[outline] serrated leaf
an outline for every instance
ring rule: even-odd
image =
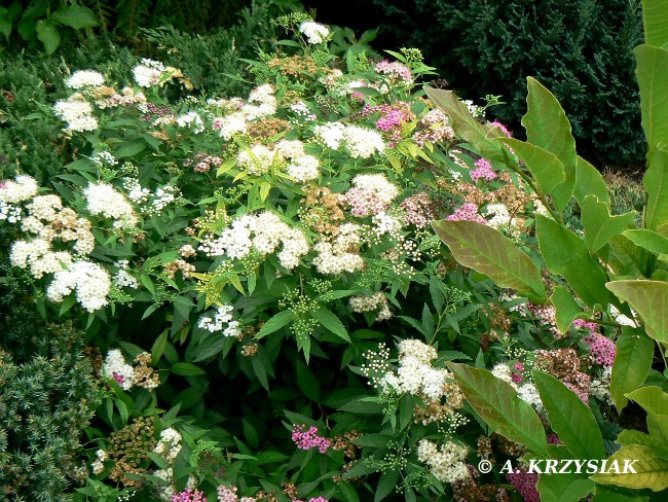
[[[668,283],[661,281],[639,280],[631,280],[629,281],[616,281],[607,283],[606,287],[618,297],[627,302],[642,318],[648,335],[661,343],[668,343]]]
[[[532,371],[532,377],[538,390],[552,428],[575,458],[582,459],[600,459],[606,456],[602,435],[592,412],[581,400],[578,396],[557,379],[550,375],[539,371]]]
[[[606,274],[598,263],[590,256],[584,241],[569,230],[553,220],[537,214],[536,219],[536,231],[540,249],[546,264],[550,271],[563,276],[571,287],[586,304],[592,307],[597,303],[607,305],[611,294],[605,289]]]
[[[511,440],[524,445],[531,451],[538,454],[547,455],[547,441],[543,425],[539,417],[531,406],[517,396],[515,389],[506,382],[499,379],[486,370],[476,368],[463,364],[448,362],[447,366],[452,370],[459,385],[467,400],[482,419],[497,433]]]
[[[527,142],[542,148],[556,156],[563,165],[565,177],[564,182],[553,189],[553,201],[559,212],[565,208],[572,195],[574,189],[577,158],[575,143],[572,133],[571,126],[562,107],[554,95],[534,78],[527,77],[527,113],[522,117],[521,122],[527,132]]]
[[[668,489],[668,460],[659,458],[654,450],[644,445],[626,445],[619,449],[609,458],[608,465],[617,460],[622,467],[625,460],[638,460],[633,465],[634,473],[611,473],[607,474],[601,473],[593,475],[591,479],[597,483],[607,484],[634,489],[649,489],[656,492]]]
[[[288,309],[280,312],[276,314],[265,323],[255,337],[257,339],[262,338],[276,331],[289,324],[293,319],[294,315],[292,310]]]
[[[540,192],[543,195],[550,194],[555,187],[565,181],[565,172],[563,163],[552,153],[536,145],[511,138],[502,137],[497,140],[511,147],[532,175],[536,181]]]
[[[528,296],[538,303],[542,303],[545,299],[545,290],[539,270],[535,263],[510,240],[495,229],[484,224],[468,221],[449,221],[443,220],[433,224],[436,233],[449,247],[456,260],[461,264],[489,276],[499,286],[505,288],[513,288]]]
[[[637,330],[625,327],[616,343],[616,353],[611,373],[610,394],[619,412],[629,403],[626,394],[638,388],[646,379],[651,367],[654,351],[654,342],[641,330]]]
[[[348,342],[351,341],[347,331],[345,327],[339,318],[327,308],[321,306],[314,312],[313,316],[318,323],[339,337]]]
[[[581,204],[582,220],[585,232],[585,241],[590,251],[595,253],[612,239],[633,225],[635,217],[633,213],[628,213],[611,217],[608,206],[605,202],[600,202],[595,195],[587,195]]]

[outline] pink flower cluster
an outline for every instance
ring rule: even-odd
[[[391,62],[387,60],[383,60],[376,64],[375,71],[384,75],[388,75],[399,78],[405,82],[409,83],[413,82],[413,77],[409,68],[405,65],[401,63],[397,62]]]
[[[218,502],[256,502],[256,499],[253,497],[243,497],[239,498],[236,487],[230,488],[223,485],[220,485],[217,490],[218,494]]]
[[[202,173],[210,170],[212,166],[219,167],[222,163],[222,159],[217,156],[212,156],[201,153],[195,157],[194,161],[191,159],[187,159],[183,161],[183,166],[188,167],[195,164],[194,171]]]
[[[299,449],[304,450],[308,450],[312,448],[318,448],[319,452],[325,454],[332,444],[330,440],[317,434],[318,430],[314,425],[307,429],[306,429],[304,425],[293,425],[292,434],[292,440]]]
[[[446,219],[450,221],[472,221],[480,223],[486,223],[485,219],[477,213],[478,208],[475,204],[471,203],[464,203],[461,207],[457,208],[453,214],[449,215]]]
[[[177,493],[172,496],[171,502],[206,502],[206,498],[203,492],[196,490],[186,489],[185,491]]]
[[[598,326],[596,323],[592,322],[588,322],[584,320],[580,319],[575,319],[572,324],[575,328],[582,329],[586,329],[590,331],[591,333],[595,333],[598,332]]]
[[[345,194],[346,200],[351,206],[351,214],[357,217],[363,217],[378,214],[386,209],[386,205],[384,201],[379,198],[375,190],[371,190],[367,188],[353,187],[348,190]]]
[[[613,365],[616,353],[616,348],[614,342],[600,333],[592,332],[583,339],[589,348],[595,362],[600,365],[608,367]]]
[[[475,161],[475,169],[470,171],[470,175],[473,181],[476,182],[481,179],[485,181],[491,181],[497,177],[496,173],[493,169],[491,163],[487,159],[481,158]]]
[[[509,130],[504,124],[500,122],[495,120],[489,124],[493,127],[499,128],[503,133],[503,134],[509,138],[512,138],[512,134]]]
[[[522,373],[526,370],[525,369],[524,365],[520,362],[518,362],[514,364],[512,373],[511,378],[513,382],[513,383],[518,384],[522,382],[524,378],[524,377]]]
[[[401,208],[405,210],[405,219],[408,224],[412,224],[419,228],[423,228],[436,218],[435,206],[430,196],[423,191],[405,199],[400,205]]]
[[[569,382],[563,382],[566,387],[578,396],[578,397],[584,404],[588,404],[588,396],[587,392],[580,388]]]
[[[515,471],[517,472],[507,474],[508,480],[515,489],[522,497],[525,502],[540,502],[540,497],[538,492],[536,489],[536,485],[538,478],[538,474],[521,471]]]
[[[313,497],[308,499],[308,502],[328,502],[328,500],[321,496],[317,497]],[[304,501],[300,499],[296,499],[291,502],[304,502]]]

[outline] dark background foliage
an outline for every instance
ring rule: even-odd
[[[343,0],[335,3],[324,0],[305,0],[305,6],[317,9],[319,21],[365,29],[382,26],[375,46],[380,48],[412,46],[422,49],[427,59],[464,98],[477,99],[488,94],[500,95],[507,104],[493,109],[492,116],[511,125],[515,131],[521,130],[520,119],[525,110],[526,76],[535,76],[560,99],[572,123],[580,152],[601,166],[631,169],[643,161],[644,151],[632,48],[643,40],[639,1],[634,0]]]

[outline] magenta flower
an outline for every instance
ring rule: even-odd
[[[196,490],[187,489],[172,496],[171,502],[206,502],[206,498],[203,492]]]
[[[464,203],[461,207],[457,208],[453,214],[449,215],[446,219],[450,221],[472,221],[480,223],[486,223],[485,219],[477,213],[478,208],[475,204],[471,203]]]
[[[540,502],[540,497],[538,492],[536,489],[536,484],[538,480],[538,474],[518,470],[516,472],[507,474],[507,477],[510,483],[521,496],[525,502]]]
[[[616,353],[616,348],[614,342],[600,333],[592,332],[584,338],[584,342],[589,348],[595,362],[600,365],[608,367],[613,365]]]
[[[292,434],[292,440],[299,449],[304,450],[309,450],[312,448],[316,448],[324,455],[331,446],[331,441],[328,439],[319,435],[316,427],[312,426],[306,430],[304,425],[293,425]]]
[[[475,161],[475,169],[471,170],[470,173],[471,179],[475,182],[481,179],[485,181],[491,181],[497,177],[496,173],[493,169],[491,164],[487,159],[481,158]]]

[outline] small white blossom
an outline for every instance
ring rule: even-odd
[[[321,24],[310,21],[305,21],[300,25],[299,30],[301,33],[305,35],[309,44],[320,44],[328,37],[330,33],[329,29],[325,26]]]
[[[75,71],[66,81],[65,85],[70,88],[75,89],[80,89],[86,87],[96,87],[104,85],[104,77],[99,72],[88,70]]]

